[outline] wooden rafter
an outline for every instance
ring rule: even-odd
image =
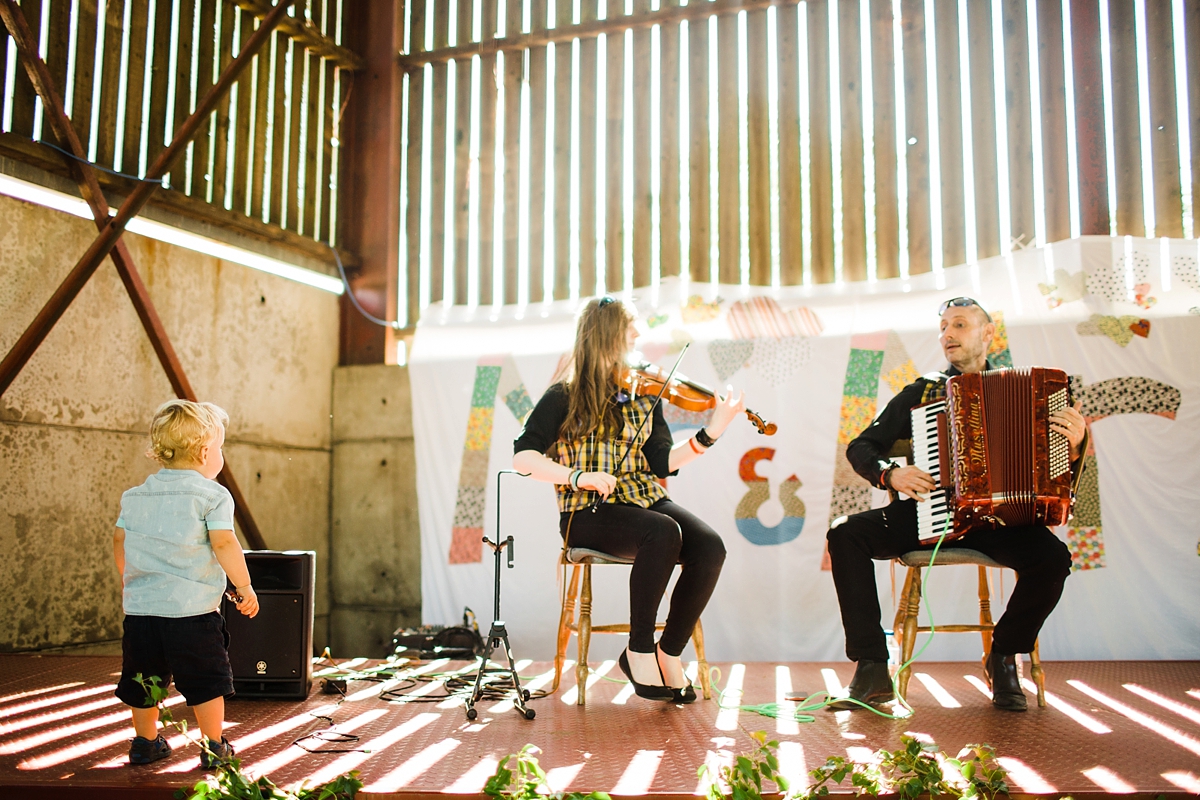
[[[614,16],[603,20],[591,21],[507,37],[488,39],[484,41],[409,53],[400,53],[398,57],[400,68],[405,71],[413,71],[426,65],[476,56],[484,57],[503,51],[519,51],[554,43],[593,39],[601,35],[681,22],[763,9],[772,6],[796,5],[799,0],[714,0],[710,2],[690,3],[684,6],[665,6],[656,11],[630,16]]]
[[[170,145],[157,158],[144,179],[125,200],[114,217],[109,217],[110,209],[75,130],[66,115],[61,97],[57,94],[44,61],[38,55],[37,43],[16,0],[0,0],[0,16],[13,37],[32,83],[48,112],[47,116],[57,137],[78,159],[75,169],[82,193],[95,218],[100,233],[0,364],[0,394],[4,393],[103,260],[110,254],[175,392],[181,397],[195,399],[194,393],[124,243],[119,240],[127,224],[145,204],[179,156],[256,53],[265,43],[293,0],[279,0],[239,54],[222,73],[188,119],[183,122]],[[227,465],[219,477],[234,498],[238,523],[251,548],[266,549],[264,540]]]
[[[358,70],[365,68],[365,61],[359,56],[346,48],[339,45],[331,38],[326,35],[310,20],[287,16],[277,26],[280,31],[286,34],[310,52],[328,60],[343,69]],[[268,0],[234,0],[238,7],[253,14],[261,19],[269,13],[273,7]]]

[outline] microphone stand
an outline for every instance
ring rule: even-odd
[[[494,555],[494,613],[485,648],[481,656],[474,686],[471,694],[466,701],[466,718],[473,721],[479,716],[475,706],[483,694],[483,683],[487,664],[495,648],[502,647],[508,662],[508,668],[499,671],[508,674],[515,692],[513,703],[527,720],[535,719],[536,711],[525,704],[530,698],[530,691],[522,689],[512,653],[506,626],[500,615],[501,569],[501,552],[507,548],[507,566],[510,570],[514,565],[514,538],[510,534],[506,539],[500,540],[501,504],[500,481],[504,474],[516,474],[524,477],[529,475],[515,470],[500,470],[497,474],[497,509],[496,542],[485,537],[481,540],[492,548]]]

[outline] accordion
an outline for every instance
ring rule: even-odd
[[[1068,377],[1060,370],[1033,367],[957,375],[948,380],[946,398],[913,408],[913,464],[931,474],[937,488],[924,503],[918,503],[918,534],[922,543],[932,543],[944,534],[948,541],[980,527],[1043,525],[1054,526],[1066,523],[1073,503],[1069,440],[1049,427],[1050,414],[1071,404]]]

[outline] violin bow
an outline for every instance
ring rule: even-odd
[[[690,342],[685,342],[675,363],[672,367],[647,415],[643,418],[630,442],[628,442],[622,457],[615,466],[614,470],[619,470],[625,462],[633,444],[637,439],[647,420],[652,418],[655,411],[660,404],[662,398],[683,358],[690,346]],[[604,498],[599,495],[590,508],[594,514]]]

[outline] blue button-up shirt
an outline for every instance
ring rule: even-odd
[[[218,609],[227,578],[209,541],[208,531],[233,529],[234,503],[231,495],[224,487],[192,470],[162,469],[139,486],[124,492],[121,501],[121,514],[115,525],[125,530],[125,561],[123,607],[126,614],[177,618],[205,614]]]

